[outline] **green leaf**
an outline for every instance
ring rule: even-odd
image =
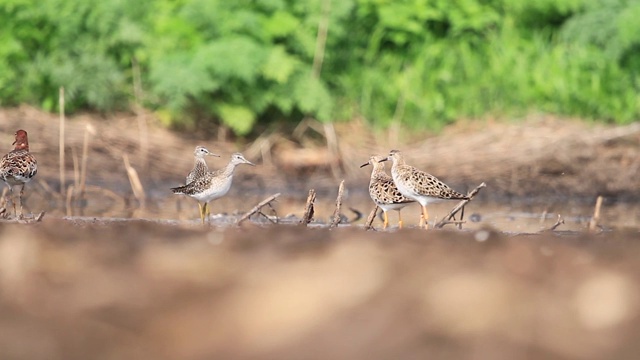
[[[294,86],[293,95],[296,101],[297,107],[303,112],[313,114],[318,120],[325,121],[331,120],[331,113],[333,105],[332,98],[324,84],[318,79],[312,76],[303,73],[298,78]]]
[[[234,36],[214,41],[198,50],[195,55],[196,61],[206,63],[216,76],[222,79],[237,78],[248,83],[255,82],[267,55],[265,50],[257,42],[250,38],[245,36]]]
[[[295,16],[288,12],[282,11],[276,12],[265,21],[263,25],[263,30],[269,37],[273,38],[277,38],[286,36],[292,33],[297,30],[300,26],[300,22]]]
[[[238,135],[244,135],[250,132],[256,120],[256,114],[250,109],[242,105],[226,104],[222,104],[217,107],[218,113],[223,122],[228,126]]]
[[[263,74],[266,79],[273,80],[279,83],[286,83],[298,64],[297,59],[287,53],[284,46],[275,46],[270,50],[263,68]]]

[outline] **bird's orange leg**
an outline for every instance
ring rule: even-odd
[[[203,225],[205,223],[204,218],[204,213],[205,209],[203,205],[199,202],[198,201],[199,210],[199,214]]]
[[[386,229],[388,225],[388,216],[386,211],[383,211],[383,219],[384,217],[383,224],[383,229]]]
[[[422,208],[421,225],[424,229],[428,229],[428,212],[426,206],[423,206]]]
[[[398,225],[399,229],[402,229],[403,225],[403,223],[401,215],[401,211],[399,209],[398,214],[399,221],[398,219]]]

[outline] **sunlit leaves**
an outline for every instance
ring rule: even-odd
[[[266,52],[262,46],[249,37],[233,36],[213,41],[199,49],[196,56],[200,62],[208,62],[211,70],[218,78],[237,78],[249,84],[254,82],[266,57]]]
[[[263,66],[263,74],[266,79],[273,80],[281,84],[287,82],[293,72],[300,64],[299,60],[288,54],[283,46],[274,46],[270,50],[266,60]]]
[[[289,35],[298,29],[300,25],[300,21],[292,14],[288,12],[284,11],[276,11],[272,16],[267,17],[263,23],[263,28],[264,32],[273,38],[277,38],[284,37]]]
[[[332,103],[332,98],[324,84],[318,79],[308,74],[301,74],[295,81],[292,95],[296,101],[299,107],[303,112],[315,114],[319,120],[326,121],[330,120]]]
[[[250,109],[242,105],[228,104],[221,104],[218,108],[218,112],[223,122],[231,128],[236,133],[240,135],[247,134],[252,129],[256,119],[255,113]]]
[[[282,119],[296,122],[306,115],[325,121],[360,116],[383,127],[394,119],[407,124],[437,128],[458,118],[539,110],[625,122],[639,118],[640,60],[640,6],[637,1],[613,0],[240,0],[46,0],[38,3],[27,0],[0,0],[0,97],[2,105],[29,102],[55,111],[58,86],[66,87],[68,111],[82,108],[108,110],[127,107],[133,97],[134,74],[140,73],[144,105],[156,111],[165,123],[183,126],[223,124],[244,135],[259,125]],[[314,69],[314,57],[322,60],[322,68]],[[319,32],[320,24],[326,24],[326,39]]]
[[[219,88],[221,84],[209,75],[208,62],[202,62],[194,61],[194,56],[185,53],[179,54],[168,55],[157,61],[151,69],[150,75],[150,79],[155,86],[154,89],[162,98],[166,106],[175,111],[182,111],[188,104],[188,98],[196,97],[203,93],[209,93]]]

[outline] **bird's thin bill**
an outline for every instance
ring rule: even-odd
[[[365,163],[361,165],[360,164],[360,168],[362,168],[370,164],[368,161],[367,163]]]
[[[220,155],[209,152],[207,155],[209,156],[220,157]]]

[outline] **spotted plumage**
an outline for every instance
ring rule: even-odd
[[[240,164],[248,164],[254,166],[254,164],[244,158],[243,154],[237,153],[233,153],[230,161],[225,168],[211,172],[207,172],[202,176],[191,182],[183,186],[172,188],[171,189],[174,194],[183,194],[191,197],[195,199],[200,203],[206,204],[200,207],[200,218],[204,224],[205,212],[207,208],[207,203],[223,196],[228,192],[231,186],[235,167]]]
[[[434,176],[406,164],[402,153],[397,150],[392,150],[389,155],[388,159],[392,160],[393,164],[391,172],[393,180],[399,190],[403,195],[420,203],[422,207],[421,227],[427,227],[428,215],[426,207],[427,204],[443,200],[456,200],[469,199],[466,195],[460,193],[454,190]]]
[[[13,144],[15,146],[14,150],[3,156],[0,162],[0,177],[9,187],[11,195],[13,195],[13,186],[21,186],[19,195],[20,209],[19,217],[23,217],[23,212],[22,197],[24,193],[24,185],[31,180],[37,173],[38,168],[36,159],[29,151],[29,146],[27,132],[24,130],[18,130],[15,134],[15,140]],[[16,206],[13,200],[14,215],[16,215]]]
[[[219,157],[221,156],[210,152],[209,150],[202,146],[196,146],[194,153],[194,166],[187,176],[185,184],[189,184],[198,178],[205,175],[208,171],[208,167],[204,157],[209,156]]]
[[[360,166],[363,167],[369,165],[373,166],[369,186],[369,194],[374,203],[383,210],[384,221],[383,228],[386,229],[388,225],[388,216],[387,211],[394,210],[398,211],[399,227],[402,228],[401,209],[415,201],[401,194],[394,183],[392,177],[387,174],[384,170],[384,162],[386,158],[382,156],[371,156],[368,162]]]

